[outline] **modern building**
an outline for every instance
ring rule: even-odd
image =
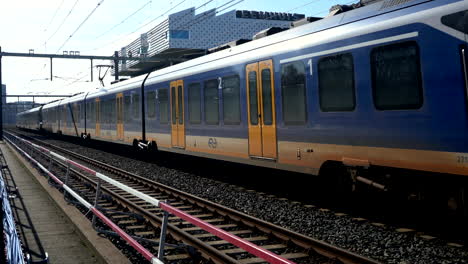
[[[263,30],[274,27],[283,28],[290,28],[291,22],[303,19],[305,16],[301,14],[236,10],[221,14],[219,14],[221,10],[212,9],[199,14],[195,13],[195,8],[191,8],[169,15],[167,19],[125,47],[119,52],[119,56],[138,56],[150,58],[154,56],[169,58],[193,58],[206,54],[206,50],[223,44],[241,39],[252,39],[255,34]],[[167,62],[155,63],[131,61],[123,62],[119,66],[119,75],[135,76],[151,70],[168,66]]]
[[[5,127],[11,126],[15,126],[16,122],[16,114],[33,108],[42,105],[34,102],[28,101],[20,101],[16,102],[3,104],[3,123]]]
[[[2,109],[3,125],[7,127],[8,126],[14,126],[16,123],[16,114],[33,108],[40,105],[40,104],[30,101],[19,101],[11,103],[7,103],[6,97],[7,93],[6,86],[5,84],[2,84]]]

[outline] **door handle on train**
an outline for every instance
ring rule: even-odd
[[[467,46],[463,45],[460,50],[462,58],[462,63],[464,78],[465,90],[465,94],[466,98],[464,99],[468,100],[468,71],[467,60],[466,47]]]
[[[467,90],[468,93],[468,75],[467,60],[466,47],[462,47],[461,52],[463,66],[463,70],[465,83],[465,87]],[[468,97],[468,94],[467,95]]]

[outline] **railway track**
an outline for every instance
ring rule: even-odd
[[[90,158],[33,138],[27,137],[36,143],[88,166],[97,168],[109,177],[156,199],[165,201],[178,209],[218,228],[222,229],[273,252],[289,260],[300,263],[378,263],[378,262],[342,249],[272,224],[200,198]],[[192,262],[202,263],[206,262],[225,263],[261,263],[265,261],[194,225],[175,216],[170,216],[168,224],[168,243],[172,245],[165,253],[164,261],[182,263]],[[144,244],[152,246],[155,251],[159,242],[159,233],[163,215],[163,210],[129,193],[109,184],[101,182],[101,189],[104,194],[97,204],[113,221]],[[98,179],[72,169],[72,176],[67,183],[90,201],[94,202]],[[53,164],[61,167],[63,176],[68,166],[55,160]],[[43,153],[35,157],[41,156],[44,164],[48,164],[49,156]]]

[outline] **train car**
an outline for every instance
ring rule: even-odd
[[[61,133],[60,130],[59,126],[60,120],[60,114],[58,108],[58,106],[61,100],[58,100],[45,105],[44,105],[42,109],[41,108],[43,119],[43,130],[47,132],[59,134]]]
[[[456,175],[457,195],[464,196],[458,201],[466,201],[468,166],[467,64],[468,0],[381,0],[370,4],[360,3],[361,7],[235,47],[204,56],[116,84],[106,89],[61,101],[55,105],[56,115],[44,115],[53,122],[58,122],[58,129],[52,132],[156,149],[317,175],[322,174],[341,182],[343,176],[348,184],[360,181],[385,190],[384,184],[397,169],[416,176],[430,173],[438,179],[445,179],[450,175]],[[417,179],[409,185],[417,187],[421,177]],[[375,168],[378,174],[367,173]],[[80,125],[70,124],[80,119]]]
[[[41,130],[42,128],[42,106],[40,106],[17,114],[17,119],[16,126],[19,127],[32,130]]]

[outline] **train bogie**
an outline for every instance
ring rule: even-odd
[[[356,174],[372,167],[468,176],[468,124],[466,88],[468,84],[468,66],[466,21],[468,1],[441,1],[417,2],[410,6],[403,3],[397,8],[394,2],[384,0],[377,3],[289,30],[281,33],[160,70],[150,74],[115,84],[108,89],[81,95],[44,106],[42,128],[50,132],[123,144],[225,160],[317,175],[329,170],[330,164],[337,165],[352,182],[359,181],[379,188],[379,175],[374,182]],[[27,127],[25,114],[18,117],[18,125]]]

